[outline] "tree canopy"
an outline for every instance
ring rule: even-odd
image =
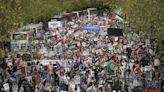
[[[0,0],[0,40],[5,40],[7,35],[9,36],[10,34],[11,33],[15,31],[23,24],[24,25],[33,22],[43,21],[63,11],[68,11],[77,10],[89,7],[96,7],[101,6],[105,4],[111,4],[111,1],[116,1],[114,0]]]
[[[164,23],[164,12],[162,6],[164,5],[164,1],[160,0],[126,0],[119,6],[122,6],[123,9],[126,13],[129,19],[129,20],[138,32],[139,31],[143,31],[150,34],[151,37],[159,38],[160,37],[161,39],[161,35],[164,35],[164,25],[163,27]]]

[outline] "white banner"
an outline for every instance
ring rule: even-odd
[[[51,21],[49,22],[48,23],[48,28],[52,29],[56,28],[60,28],[58,29],[61,30],[63,29],[62,23],[59,21]]]

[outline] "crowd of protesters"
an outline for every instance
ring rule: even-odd
[[[107,28],[101,28],[101,31],[97,32],[93,31],[89,31],[81,29],[83,26],[88,25],[90,26],[95,25],[103,26],[105,24],[109,24],[113,23],[118,28],[121,26],[115,21],[110,19],[108,20],[106,16],[101,16],[93,17],[93,19],[89,20],[85,16],[80,18],[73,20],[63,27],[62,31],[58,28],[51,30],[44,34],[45,36],[43,42],[37,46],[36,46],[38,50],[42,48],[51,49],[57,54],[47,57],[43,55],[42,58],[50,58],[52,61],[47,64],[38,61],[25,64],[25,65],[21,63],[21,58],[17,58],[15,61],[11,55],[12,60],[12,64],[8,64],[8,62],[2,62],[0,69],[0,92],[144,92],[164,92],[164,87],[163,72],[161,71],[162,67],[158,56],[156,56],[157,51],[157,47],[153,44],[156,42],[149,39],[143,39],[144,33],[141,32],[137,33],[133,32],[130,28],[125,28],[123,36],[107,36],[106,32]],[[101,20],[101,23],[95,23],[90,22],[95,18]],[[59,51],[56,51],[56,47],[53,45],[60,45]],[[4,84],[8,84],[6,88]],[[46,37],[47,33],[50,35]],[[55,33],[55,35],[51,34]],[[161,89],[161,91],[158,90]]]

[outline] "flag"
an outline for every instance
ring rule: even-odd
[[[19,66],[21,63],[21,59],[17,59],[16,61],[16,65]]]
[[[118,21],[123,21],[123,18],[119,17],[121,16],[116,15],[116,17],[114,19]]]
[[[21,74],[26,75],[26,69],[24,68],[22,69],[21,70]]]
[[[21,78],[25,76],[26,74],[26,70],[27,69],[23,68],[18,70],[13,74],[16,76],[20,77]]]
[[[79,54],[81,53],[79,49],[77,52],[76,50],[76,54],[79,55],[81,55]]]
[[[65,43],[64,39],[61,39],[60,43],[63,44]]]
[[[16,63],[16,66],[23,66],[24,64],[24,63],[21,59],[17,59],[15,63]]]
[[[117,15],[113,13],[110,17],[109,15],[109,19],[114,19],[116,16]]]
[[[114,43],[114,38],[112,38],[111,40],[112,46]]]
[[[74,46],[72,48],[71,46],[71,51],[75,51],[79,49]]]
[[[120,46],[121,42],[120,38],[118,38],[117,42]]]
[[[76,45],[78,44],[73,44],[75,45],[70,46],[70,50],[72,51],[76,51],[79,50],[80,46]]]
[[[118,15],[120,15],[122,12],[120,8],[118,8],[113,11],[113,12]]]
[[[104,76],[105,74],[104,70],[102,70],[99,74],[99,75]]]
[[[116,66],[116,62],[109,61],[106,67],[111,70],[114,70],[115,64]]]
[[[121,47],[118,45],[114,45],[115,50],[116,49],[119,49]]]
[[[139,67],[137,67],[132,70],[136,73],[140,73],[141,72],[141,68]]]

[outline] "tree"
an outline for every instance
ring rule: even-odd
[[[162,8],[164,4],[164,2],[161,2],[161,0],[126,0],[121,4],[123,5],[121,5],[123,9],[126,13],[128,17],[130,22],[134,25],[135,29],[139,31],[143,31],[151,35],[151,37],[154,36],[152,37],[157,37],[157,38],[162,34],[164,34],[164,30],[163,32],[164,26],[161,26],[164,24],[163,20],[164,22],[164,16],[163,18],[164,11],[162,9],[164,8]]]
[[[164,41],[164,25],[164,16],[163,18],[164,12],[163,10],[164,2],[163,0],[125,0],[119,4],[123,9],[124,13],[125,11],[129,19],[129,21],[137,31],[141,31],[146,33],[150,39],[154,39],[154,38],[158,39],[158,44],[159,50],[158,54],[159,56],[163,56],[164,51],[163,53],[164,47],[161,43],[161,41]]]

